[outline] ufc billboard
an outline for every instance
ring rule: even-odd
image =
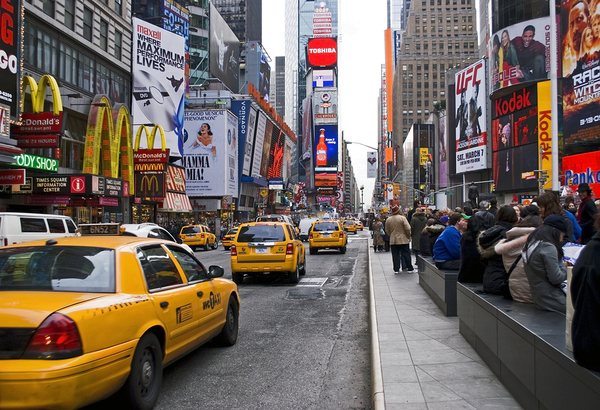
[[[334,67],[337,63],[337,40],[334,38],[313,38],[308,41],[307,50],[307,60],[310,67]]]

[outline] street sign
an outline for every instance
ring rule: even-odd
[[[446,192],[445,190],[445,195],[454,195],[455,191],[454,193],[454,190],[447,190]]]
[[[266,197],[268,195],[268,191],[267,189],[263,189],[260,194],[261,194],[262,197]]]

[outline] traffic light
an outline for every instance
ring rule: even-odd
[[[231,210],[234,211],[235,211],[235,203],[232,203],[231,206]]]

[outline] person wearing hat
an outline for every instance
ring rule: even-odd
[[[544,219],[543,224],[534,230],[529,236],[522,252],[523,265],[530,287],[534,306],[541,310],[554,311],[566,314],[566,295],[560,286],[567,278],[566,266],[563,262],[564,253],[561,244],[563,239],[567,232],[567,225],[561,215],[551,214]]]
[[[412,262],[409,244],[411,240],[411,228],[406,218],[402,215],[399,206],[394,206],[391,208],[392,216],[387,219],[385,225],[385,230],[390,238],[390,242],[392,257],[394,273],[399,274],[401,266],[403,271],[408,269],[408,273],[415,273],[415,272]]]
[[[461,213],[454,212],[449,216],[448,226],[437,239],[434,245],[433,252],[433,258],[436,265],[439,269],[456,270],[460,270],[460,247],[461,233],[467,228],[467,224]]]
[[[586,244],[592,237],[596,231],[594,225],[595,218],[598,210],[594,203],[593,198],[592,191],[588,183],[580,183],[577,189],[581,201],[578,208],[577,215],[577,220],[582,230],[581,237],[581,243]]]

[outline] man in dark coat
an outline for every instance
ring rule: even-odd
[[[488,202],[486,201],[481,201],[479,204],[479,211],[475,213],[475,217],[481,218],[483,222],[483,230],[484,230],[489,228],[495,224],[495,218],[493,214],[487,209],[488,207]]]
[[[585,244],[589,241],[596,231],[594,224],[595,219],[598,209],[594,203],[592,191],[588,183],[581,183],[577,189],[577,191],[581,200],[577,213],[577,220],[582,230],[581,239],[581,243]]]

